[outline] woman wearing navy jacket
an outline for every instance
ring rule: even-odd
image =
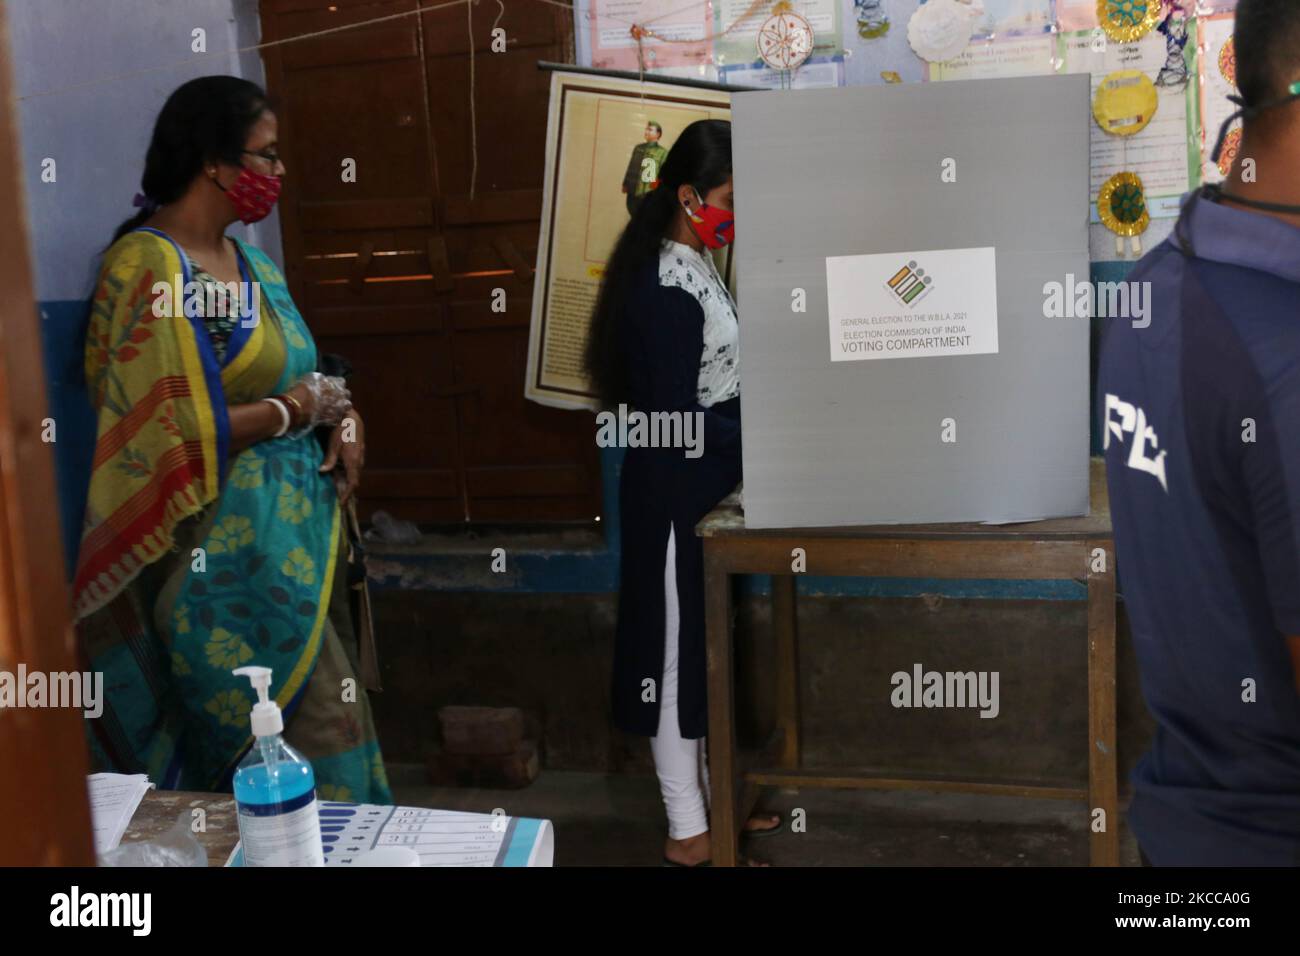
[[[704,740],[707,730],[702,544],[693,529],[699,520],[740,483],[741,471],[738,327],[735,305],[708,252],[732,242],[734,230],[730,122],[701,119],[682,131],[662,166],[658,186],[644,197],[610,256],[593,317],[586,364],[605,407],[646,413],[679,412],[703,423],[702,455],[687,457],[685,448],[633,447],[626,451],[620,484],[621,582],[611,703],[616,724],[627,733],[649,736],[669,823],[664,863],[691,866],[709,861],[708,782]],[[779,817],[754,817],[745,826],[752,835],[780,830]]]

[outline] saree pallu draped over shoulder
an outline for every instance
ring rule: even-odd
[[[88,325],[85,360],[88,389],[98,413],[98,429],[73,597],[85,666],[105,674],[106,707],[87,734],[98,761],[114,769],[145,772],[161,787],[223,791],[251,742],[249,717],[255,692],[231,670],[249,663],[273,668],[273,695],[285,714],[285,738],[312,761],[322,797],[384,803],[392,802],[368,705],[338,631],[351,636],[346,597],[334,584],[340,565],[341,517],[333,480],[318,471],[324,453],[312,435],[261,440],[231,458],[227,405],[248,403],[286,390],[317,365],[316,347],[276,265],[259,250],[237,242],[250,309],[234,327],[223,362],[218,362],[202,316],[202,296],[174,295],[191,281],[189,260],[169,236],[142,228],[119,239],[105,255]]]

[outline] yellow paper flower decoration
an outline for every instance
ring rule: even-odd
[[[1142,37],[1158,24],[1161,18],[1162,10],[1161,0],[1097,0],[1097,20],[1109,38],[1121,42],[1130,42]]]
[[[1093,101],[1093,112],[1095,120],[1103,131],[1112,135],[1127,136],[1137,134],[1149,124],[1158,107],[1158,95],[1155,85],[1146,74],[1138,70],[1120,70],[1107,75],[1099,85]]]
[[[1150,218],[1145,202],[1144,189],[1140,177],[1130,171],[1114,174],[1102,187],[1098,199],[1098,211],[1102,222],[1117,235],[1128,237],[1139,235],[1149,226]]]

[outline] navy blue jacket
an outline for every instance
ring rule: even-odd
[[[621,580],[611,704],[616,725],[625,732],[649,736],[657,734],[665,639],[664,566],[670,523],[675,530],[680,628],[678,642],[678,711],[680,730],[686,739],[707,736],[702,543],[693,528],[741,479],[740,397],[705,408],[698,403],[696,391],[703,348],[704,311],[694,297],[680,288],[659,285],[657,258],[646,265],[639,274],[621,325],[621,340],[629,387],[629,403],[636,411],[699,413],[703,416],[703,455],[691,460],[681,448],[630,448],[625,455],[620,484]],[[654,679],[654,695],[644,693],[644,680]]]

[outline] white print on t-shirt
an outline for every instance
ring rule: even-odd
[[[697,252],[688,245],[672,240],[662,240],[659,266],[660,286],[680,288],[692,295],[699,303],[704,313],[703,346],[697,381],[697,402],[706,408],[739,395],[738,360],[738,321],[735,305],[709,254]]]
[[[1161,450],[1153,457],[1146,456],[1148,447],[1153,450],[1160,445],[1155,430],[1148,426],[1144,410],[1107,393],[1105,404],[1103,449],[1108,448],[1112,432],[1121,443],[1125,440],[1124,433],[1130,433],[1134,435],[1126,464],[1132,468],[1155,476],[1167,494],[1165,463],[1167,450]],[[1118,413],[1118,421],[1112,419],[1112,410]]]

